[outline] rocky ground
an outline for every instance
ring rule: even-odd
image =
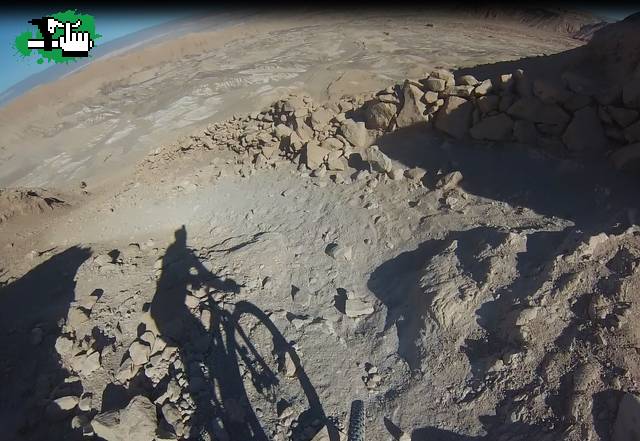
[[[108,189],[82,181],[75,190],[6,190],[0,196],[3,248],[0,320],[2,403],[0,419],[9,439],[102,439],[111,440],[212,439],[345,440],[350,403],[358,398],[365,403],[368,440],[628,440],[637,429],[640,329],[633,320],[638,304],[640,230],[637,226],[637,177],[614,168],[635,168],[637,111],[635,80],[618,83],[584,82],[563,74],[568,63],[556,63],[557,81],[538,77],[525,61],[492,77],[430,69],[426,75],[333,99],[298,93],[210,124],[149,153],[124,180]]]

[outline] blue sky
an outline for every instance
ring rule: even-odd
[[[28,21],[43,14],[52,13],[58,10],[40,13],[28,12],[16,12],[0,15],[0,61],[3,67],[0,71],[0,92],[33,74],[44,70],[51,66],[46,63],[39,65],[35,62],[36,57],[23,58],[15,54],[13,43],[16,36],[26,30],[35,29]],[[187,13],[169,12],[162,12],[154,14],[144,14],[133,12],[119,14],[114,11],[102,13],[85,9],[80,11],[95,16],[96,31],[103,36],[95,43],[99,45],[140,30],[188,15]]]

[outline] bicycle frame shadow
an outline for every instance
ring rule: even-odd
[[[190,395],[195,405],[195,412],[192,416],[189,438],[200,439],[205,432],[216,439],[225,440],[243,439],[266,440],[270,439],[256,414],[247,391],[241,364],[258,394],[264,395],[279,382],[278,376],[260,353],[239,323],[243,315],[251,315],[269,331],[273,344],[273,353],[283,358],[286,352],[295,366],[297,378],[308,403],[308,409],[300,416],[299,421],[318,419],[327,425],[331,440],[337,440],[337,431],[327,419],[317,394],[294,349],[281,333],[265,312],[255,305],[245,300],[236,301],[232,312],[211,298],[211,294],[222,293],[240,294],[241,285],[230,279],[222,279],[205,268],[192,250],[186,246],[187,229],[183,226],[175,232],[175,241],[167,249],[162,261],[162,271],[150,308],[151,316],[155,322],[160,335],[171,345],[177,348],[186,376]],[[196,317],[185,303],[189,284],[192,290],[208,289],[208,299],[197,307],[202,317]],[[202,320],[204,310],[209,310],[210,320]]]

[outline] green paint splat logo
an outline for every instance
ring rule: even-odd
[[[91,15],[79,13],[75,10],[68,10],[63,12],[59,12],[42,17],[30,20],[29,23],[37,27],[35,34],[30,30],[22,33],[16,37],[14,45],[17,55],[25,58],[31,56],[35,53],[38,57],[36,62],[41,65],[46,60],[47,62],[64,63],[75,61],[80,57],[89,57],[89,51],[94,47],[94,42],[102,36],[96,33],[94,19]]]

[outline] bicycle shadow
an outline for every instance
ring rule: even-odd
[[[0,423],[4,439],[10,440],[49,439],[80,439],[82,435],[71,428],[70,419],[72,415],[68,414],[55,419],[47,418],[46,408],[41,406],[51,399],[77,392],[78,382],[64,383],[72,375],[62,365],[60,356],[55,347],[56,340],[61,334],[61,321],[67,318],[71,302],[75,299],[75,277],[79,268],[92,254],[90,249],[74,246],[54,255],[28,272],[20,278],[0,288],[0,369],[2,376],[0,383]],[[36,424],[45,419],[48,424]]]
[[[232,313],[210,298],[218,293],[239,294],[241,285],[231,279],[222,279],[205,268],[192,250],[187,247],[187,229],[183,226],[175,232],[175,240],[167,249],[162,261],[162,272],[157,284],[156,292],[150,306],[150,313],[162,338],[177,349],[185,371],[190,395],[195,405],[195,412],[192,417],[189,438],[200,439],[205,432],[215,439],[239,439],[266,440],[270,439],[254,410],[244,382],[247,376],[257,394],[268,395],[271,388],[279,384],[278,376],[256,349],[251,339],[238,324],[244,314],[251,315],[267,328],[272,338],[274,354],[281,358],[288,352],[310,408],[298,420],[327,420],[316,392],[301,366],[299,358],[292,347],[265,313],[258,307],[247,301],[237,301]],[[185,303],[189,287],[193,291],[204,289],[208,290],[209,300],[200,303],[196,311],[202,314],[197,318]],[[208,316],[211,320],[202,320]]]

